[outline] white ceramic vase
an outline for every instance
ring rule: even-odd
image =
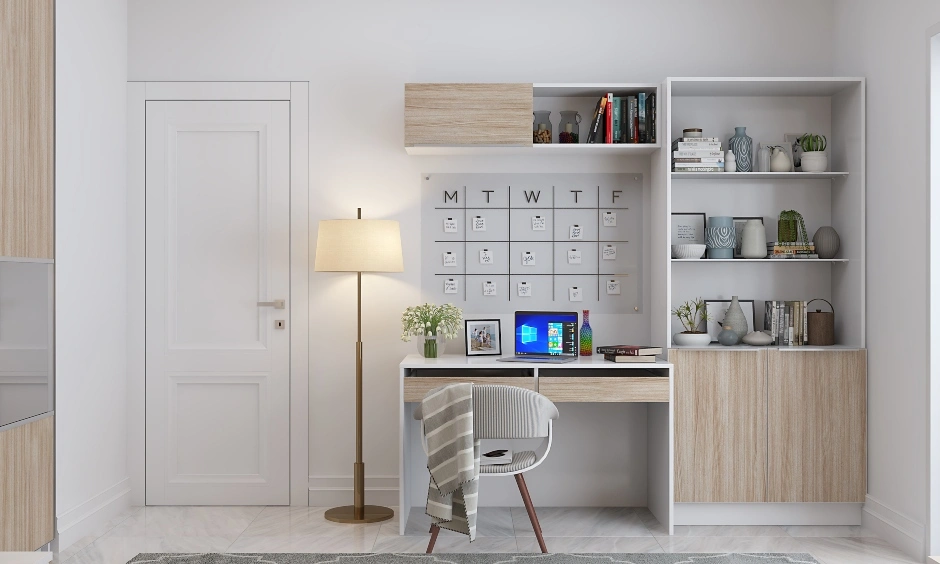
[[[762,220],[754,219],[749,219],[745,224],[743,231],[741,253],[741,258],[752,259],[759,259],[766,258],[767,254],[767,246],[766,231]]]
[[[680,333],[673,334],[673,340],[676,345],[688,347],[707,347],[711,342],[711,336],[707,333]]]
[[[786,152],[779,148],[775,147],[771,157],[770,168],[771,172],[790,172],[792,168],[791,162]]]
[[[734,154],[731,150],[727,150],[725,155],[724,166],[724,172],[736,172],[736,162]]]
[[[801,167],[803,172],[810,172],[812,173],[825,172],[828,166],[828,159],[825,152],[821,151],[811,151],[801,153]]]

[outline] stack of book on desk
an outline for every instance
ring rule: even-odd
[[[720,141],[716,138],[692,138],[678,138],[672,143],[673,155],[673,172],[723,172],[725,163]]]
[[[605,360],[620,363],[652,363],[656,361],[656,355],[661,355],[663,351],[661,347],[627,345],[617,345],[613,346],[598,346],[596,350],[598,354],[603,354]]]

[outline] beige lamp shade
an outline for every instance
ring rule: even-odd
[[[315,271],[352,272],[403,272],[403,262],[399,222],[391,220],[344,219],[340,220],[324,220],[319,223],[315,262]]]

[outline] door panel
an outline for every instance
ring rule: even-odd
[[[222,505],[289,503],[289,102],[247,101],[151,101],[147,103],[147,249],[146,264],[147,286],[147,504]],[[258,304],[285,299],[283,309]],[[284,320],[283,329],[274,328],[277,320]]]

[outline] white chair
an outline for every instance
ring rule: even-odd
[[[514,476],[542,553],[548,553],[543,537],[539,522],[522,474],[535,468],[544,461],[551,449],[553,420],[559,417],[559,412],[552,402],[537,392],[518,387],[502,385],[473,385],[473,415],[475,439],[526,439],[541,438],[545,439],[536,451],[513,452],[512,463],[501,465],[480,465],[480,477]],[[426,553],[431,553],[440,530],[437,525],[431,525],[431,537]],[[423,418],[420,404],[414,411],[414,418],[420,422]],[[427,454],[427,446],[422,426],[422,443]]]

